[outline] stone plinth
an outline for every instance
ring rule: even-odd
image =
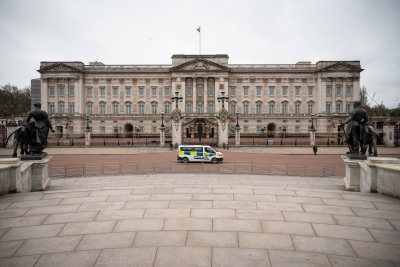
[[[399,190],[400,182],[400,172],[397,170],[400,166],[400,159],[395,158],[391,158],[369,157],[367,161],[360,163],[360,192],[377,192],[390,194],[395,195],[395,194],[399,195],[400,189]],[[391,178],[392,174],[397,175],[397,180]]]
[[[236,147],[240,147],[240,127],[236,127],[235,130],[235,145]]]
[[[166,127],[162,126],[160,128],[160,147],[165,147],[165,128]]]
[[[85,145],[86,147],[90,147],[91,143],[91,134],[88,130],[86,133],[85,131]]]
[[[20,159],[18,158],[4,158],[0,159],[0,196],[1,194],[12,193],[17,192],[17,187],[16,183],[18,179],[21,179],[21,167],[22,163]]]
[[[31,191],[42,191],[47,189],[50,185],[50,179],[48,175],[48,163],[51,159],[53,157],[48,155],[47,157],[41,160],[29,161],[26,163],[32,163],[31,170],[32,187]]]
[[[362,160],[350,159],[346,156],[341,155],[346,167],[345,170],[344,184],[345,183],[346,190],[353,191],[360,191],[360,163],[364,162],[364,160]]]
[[[385,146],[392,147],[394,146],[394,126],[390,125],[384,125],[383,128],[384,138],[384,142]]]

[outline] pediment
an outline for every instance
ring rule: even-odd
[[[81,72],[83,71],[78,68],[73,67],[64,63],[55,63],[53,64],[39,69],[38,72],[42,73],[55,72]]]
[[[190,71],[194,72],[195,71],[228,71],[228,67],[202,58],[198,58],[191,61],[186,62],[179,65],[175,66],[170,69],[172,71]]]
[[[361,72],[363,69],[359,67],[349,64],[345,62],[338,62],[331,65],[325,67],[320,70],[320,71],[327,72]]]

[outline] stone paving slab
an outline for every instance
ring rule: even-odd
[[[0,196],[0,266],[190,266],[400,266],[400,200],[377,194],[369,194],[343,191],[342,178],[319,178],[249,175],[223,175],[159,174],[155,175],[134,175],[54,179],[50,191],[15,194]]]

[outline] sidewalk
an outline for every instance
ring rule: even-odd
[[[161,175],[137,175],[55,179],[49,191],[5,195],[0,197],[0,266],[167,266],[315,266],[400,266],[400,200],[377,194],[366,194],[344,191],[342,180],[337,178],[313,178],[280,176],[159,174]]]
[[[49,154],[105,154],[109,155],[126,154],[151,153],[170,151],[169,148],[151,147],[91,147],[87,148],[77,147],[61,147],[57,148],[47,148],[45,151]],[[282,154],[312,154],[312,147],[304,147],[268,146],[258,147],[239,147],[241,148],[230,147],[228,151],[235,152],[250,152],[259,153]],[[333,146],[329,147],[318,147],[318,155],[329,154],[344,155],[348,151],[348,147],[338,147]],[[378,155],[400,155],[400,148],[382,147],[378,147]],[[12,155],[12,149],[0,149],[0,156]],[[218,150],[224,151],[224,149],[220,149]]]

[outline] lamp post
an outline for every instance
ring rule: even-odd
[[[164,111],[161,111],[161,117],[162,121],[160,129],[160,147],[164,147],[165,145],[165,128],[163,118],[164,120]]]
[[[182,102],[183,98],[182,96],[179,96],[179,92],[177,91],[176,90],[175,95],[174,97],[171,97],[172,102],[175,102],[176,104],[176,109],[178,109],[178,102]]]
[[[314,126],[313,119],[314,121],[314,114],[311,114],[311,120],[310,135],[310,146],[315,146],[315,134],[316,130]]]
[[[89,113],[87,113],[86,116],[86,125],[85,140],[85,146],[90,146],[90,138],[91,138],[90,134],[89,117]]]
[[[239,111],[236,112],[236,116],[237,122],[236,120],[235,135],[235,146],[238,147],[240,146],[240,128],[238,120],[239,118]]]
[[[221,92],[221,96],[217,97],[218,102],[222,102],[222,109],[224,109],[224,102],[228,100],[230,98],[223,95],[225,95],[225,92]]]

